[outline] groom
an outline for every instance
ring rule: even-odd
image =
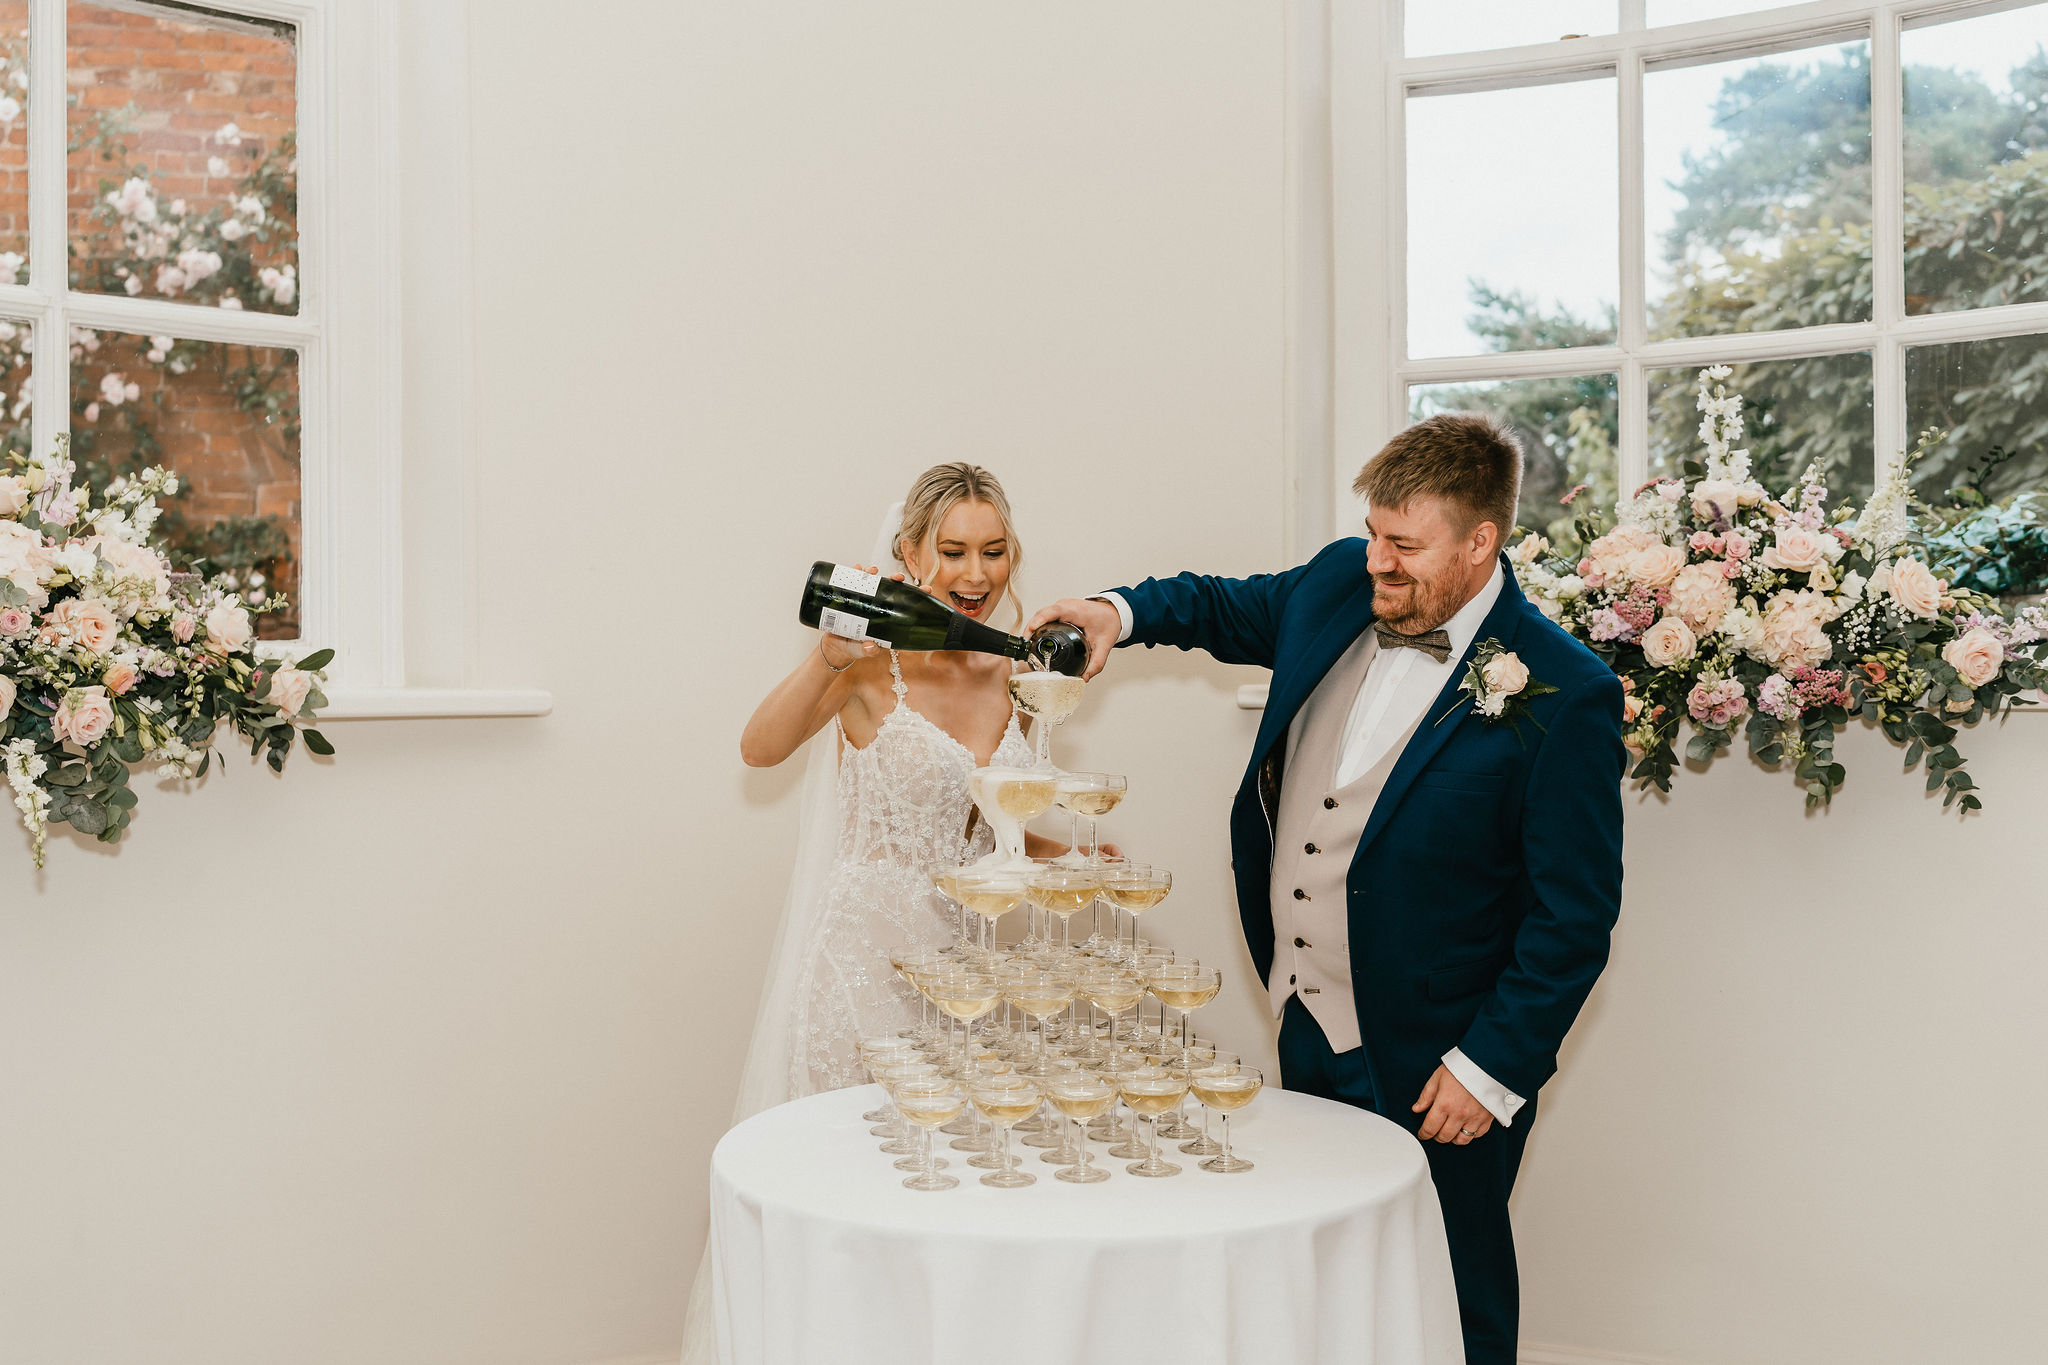
[[[1508,1201],[1543,1083],[1553,1074],[1560,1045],[1605,963],[1622,885],[1623,691],[1615,674],[1523,598],[1500,552],[1514,521],[1523,459],[1514,438],[1486,417],[1448,413],[1407,428],[1367,463],[1353,487],[1367,501],[1369,538],[1336,541],[1303,567],[1237,580],[1186,574],[1044,609],[1030,627],[1062,618],[1085,630],[1094,674],[1117,644],[1171,645],[1273,670],[1268,704],[1231,816],[1233,864],[1242,925],[1280,1026],[1278,1050],[1285,1087],[1353,1104],[1401,1123],[1423,1139],[1446,1223],[1469,1365],[1513,1365],[1519,1301]],[[1460,684],[1482,643],[1513,656],[1493,669],[1506,696],[1498,718],[1482,714]]]

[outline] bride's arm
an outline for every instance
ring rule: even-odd
[[[794,670],[767,695],[750,718],[740,739],[741,758],[750,767],[771,767],[782,763],[841,711],[862,704],[856,681],[873,666],[870,660],[881,651],[875,645],[824,634]]]

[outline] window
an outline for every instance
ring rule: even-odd
[[[1381,23],[1333,9],[1330,25],[1336,281],[1336,488],[1400,424],[1451,407],[1491,409],[1522,432],[1531,457],[1523,523],[1539,530],[1570,524],[1565,495],[1611,499],[1696,450],[1692,379],[1700,365],[1728,362],[1751,405],[1750,444],[1765,480],[1785,485],[1817,458],[1845,498],[1861,498],[1928,427],[1940,432],[1914,473],[1922,495],[1938,501],[1966,483],[1989,499],[2048,489],[2048,3],[1827,0],[1786,7],[1727,1],[1414,0]]]

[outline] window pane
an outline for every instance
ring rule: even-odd
[[[1786,0],[1647,0],[1646,25],[1653,27],[1673,25],[1750,13],[1781,6]]]
[[[1725,384],[1744,398],[1745,441],[1758,479],[1776,493],[1790,488],[1811,461],[1821,460],[1835,504],[1864,501],[1874,484],[1872,367],[1869,353],[1738,364]],[[1649,371],[1649,465],[1653,476],[1677,476],[1685,459],[1703,459],[1698,433],[1697,367]]]
[[[1655,339],[1867,320],[1871,316],[1870,211],[1870,134],[1868,42],[1652,72],[1645,77],[1644,102],[1649,331]]]
[[[1988,500],[2000,500],[2027,489],[2048,489],[2048,336],[2037,335],[1911,348],[1907,352],[1908,424],[1914,436],[1933,427],[1945,435],[1914,469],[1914,484],[1929,502],[1941,502],[1952,488],[1975,485]]]
[[[297,291],[295,42],[288,26],[204,13],[72,3],[67,6],[71,157],[70,223],[75,288],[271,312],[296,312]]]
[[[1413,386],[1409,391],[1411,422],[1449,411],[1480,411],[1502,420],[1520,437],[1526,455],[1518,518],[1524,527],[1548,534],[1553,541],[1570,544],[1572,519],[1590,508],[1612,510],[1616,500],[1617,384],[1612,373],[1583,376],[1484,383]],[[1584,484],[1568,506],[1561,500]]]
[[[1963,21],[1907,30],[1903,35],[1905,192],[1904,219],[1906,309],[1913,314],[2048,299],[2048,50],[2048,6],[2036,5]]]
[[[1409,0],[1405,10],[1405,53],[1410,57],[1552,42],[1566,35],[1608,34],[1616,31],[1618,0]]]
[[[27,127],[29,10],[26,0],[0,0],[0,283],[27,283],[28,223]]]
[[[204,558],[207,572],[225,572],[253,606],[282,593],[292,600],[286,610],[258,616],[259,634],[266,638],[297,638],[297,568],[301,553],[299,384],[296,351],[74,328],[72,334],[71,416],[74,446],[83,474],[95,483],[151,465],[163,465],[178,473],[182,486],[160,523],[178,568]]]
[[[33,448],[31,422],[33,331],[30,322],[0,317],[0,454],[16,451],[29,452]]]
[[[1412,97],[1407,105],[1409,353],[1416,357],[1612,343],[1618,269],[1615,81],[1609,78],[1481,93]]]

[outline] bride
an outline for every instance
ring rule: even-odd
[[[994,835],[974,814],[967,781],[977,766],[1030,766],[1033,753],[1008,692],[1011,660],[967,651],[904,652],[821,633],[800,663],[760,704],[741,735],[741,758],[752,767],[775,766],[811,744],[797,857],[732,1121],[788,1100],[865,1081],[856,1047],[862,1037],[891,1034],[917,1021],[917,996],[886,961],[891,950],[941,949],[955,940],[954,921],[929,881],[930,870],[990,851]],[[928,469],[887,517],[876,557],[902,564],[901,578],[976,620],[988,622],[1001,610],[1023,622],[1013,583],[1022,555],[1006,495],[993,473],[958,461]],[[708,1266],[700,1266],[686,1324],[685,1365],[713,1359]],[[1027,832],[1027,852],[1055,856],[1066,847]]]

